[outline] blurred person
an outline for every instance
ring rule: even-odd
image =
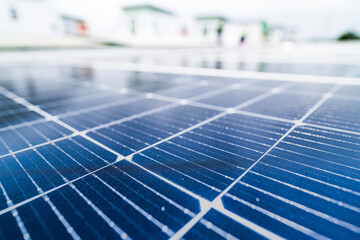
[[[222,43],[222,36],[224,25],[224,20],[220,19],[218,22],[217,33],[217,41],[220,46]]]
[[[208,32],[207,26],[205,24],[203,31],[203,36],[206,37]]]
[[[266,42],[268,41],[269,31],[270,33],[269,28],[267,22],[263,21],[262,22],[262,27],[263,41]]]
[[[244,30],[241,35],[240,38],[240,46],[244,45],[246,41],[247,36],[247,32],[248,31]]]
[[[131,24],[131,31],[132,35],[136,35],[136,23],[134,19],[132,19]]]
[[[182,37],[183,36],[187,36],[188,34],[188,30],[186,26],[183,26],[181,30]]]

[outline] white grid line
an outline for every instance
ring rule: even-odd
[[[182,99],[158,95],[162,93],[155,94],[151,93],[147,93],[146,96],[151,96],[151,97],[159,100],[171,102],[181,104],[185,101],[189,105],[221,111],[225,111],[226,108],[204,103],[196,102],[194,101],[204,98],[208,93],[201,94],[195,97],[187,99]],[[240,114],[247,115],[252,115],[261,118],[272,118],[279,121],[286,121],[291,123],[294,121],[278,117],[274,117],[269,115],[250,112],[241,110],[241,111],[237,110],[236,112]],[[303,123],[310,126],[332,130],[360,135],[360,132],[330,127],[323,125],[316,124],[310,123]],[[25,124],[34,123],[34,124],[38,122],[46,121],[50,119],[40,119],[32,121],[26,123],[22,123],[7,127],[1,128],[0,131],[5,131],[2,129],[11,129],[24,126]],[[78,115],[77,111],[73,111],[68,113],[53,115],[57,117],[71,115]],[[222,92],[227,89],[231,91],[231,86],[227,86],[214,91],[211,95],[215,95],[216,91]],[[246,81],[241,83],[246,90],[249,86],[257,88],[254,86],[245,84],[252,81]],[[111,90],[117,92],[124,90],[123,88],[117,89],[112,90],[108,85],[105,91]],[[96,86],[91,86],[96,89],[101,89],[98,83]],[[339,98],[339,94],[335,96],[328,96],[331,98]],[[137,92],[141,94],[144,94],[144,92]],[[359,100],[356,96],[354,100]],[[316,92],[311,95],[316,95]],[[106,104],[101,104],[105,106],[106,108]],[[85,84],[79,84],[81,86]],[[290,90],[293,92],[295,90]],[[352,96],[347,96],[348,98]],[[141,99],[141,96],[138,97]],[[86,109],[84,111],[88,111]],[[99,127],[101,128],[101,124]],[[200,96],[205,95],[202,97]]]
[[[145,150],[182,134],[188,131],[195,129],[196,127],[201,126],[207,123],[229,114],[227,111],[225,111],[213,117],[193,126],[186,129],[161,141],[158,142],[140,150],[126,157],[125,158],[116,152],[111,150],[117,157],[118,155],[118,160],[110,164],[96,170],[92,172],[93,173],[98,171],[106,167],[114,164],[119,161],[124,159],[136,165],[138,164],[131,161],[132,156]],[[206,208],[206,205],[208,205],[208,201],[199,196],[196,195],[182,187],[177,185],[166,179],[146,169],[139,165],[138,166],[140,167],[157,177],[167,182],[181,190],[186,192],[195,198],[199,200],[201,208]],[[29,199],[14,205],[12,208],[7,208],[0,211],[0,215],[11,210],[29,202],[42,196],[46,194],[39,194],[39,195],[33,197]],[[92,173],[89,173],[88,173],[65,184],[63,184],[53,189],[47,191],[46,193],[48,193],[67,185]],[[267,92],[257,97],[258,101],[262,99],[267,96],[270,96],[275,93],[270,90],[269,93]],[[12,97],[17,99],[16,95],[0,87],[0,91],[2,91]],[[247,102],[240,104],[238,108],[244,107],[254,103],[254,100],[249,100],[247,105]],[[81,135],[85,135],[81,132],[77,131],[72,136]],[[288,87],[288,84],[285,84],[284,87]],[[97,144],[97,141],[91,141],[96,144]],[[26,104],[31,105],[30,102]],[[47,112],[46,115],[50,115]],[[45,143],[41,145],[47,145]],[[21,100],[22,102],[26,100]],[[16,152],[11,153],[15,154]],[[122,119],[118,121],[122,121]],[[33,108],[36,109],[38,108]],[[52,141],[55,142],[57,141]]]
[[[304,125],[303,122],[308,116],[309,116],[323,104],[327,99],[331,97],[331,95],[327,94],[328,95],[324,95],[324,97],[311,109],[298,121],[296,123],[289,131],[290,132],[296,127],[300,125]],[[266,96],[263,96],[258,99],[254,99],[254,101],[252,102],[250,101],[246,106],[263,99],[264,98],[268,97],[268,95],[264,95]],[[33,110],[37,112],[40,110],[36,107],[30,106],[29,104],[28,108]],[[275,145],[283,139],[287,134],[285,134]],[[331,92],[333,92],[337,90],[337,89],[333,88]],[[316,127],[316,124],[304,124],[307,125],[315,125]],[[241,108],[244,107],[240,105],[240,107],[239,106],[236,108]],[[46,112],[43,112],[42,116],[43,114],[45,117]],[[268,153],[272,148],[264,154],[264,155]],[[257,162],[261,160],[262,157],[257,161]],[[228,112],[225,112],[225,116],[227,113]],[[82,135],[83,135],[83,133],[79,134]],[[20,103],[22,102],[20,99]],[[245,111],[241,111],[242,113]],[[254,166],[256,164],[255,162]],[[241,114],[240,111],[239,113]],[[337,85],[336,87],[338,87]],[[272,95],[271,93],[270,95]],[[210,121],[212,121],[211,119]],[[142,149],[141,151],[143,151]],[[118,153],[117,155],[119,155]],[[252,168],[251,166],[250,168]],[[250,170],[249,168],[248,170]],[[50,117],[51,119],[51,116]]]

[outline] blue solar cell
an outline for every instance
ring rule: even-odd
[[[63,79],[57,79],[58,76],[53,74],[48,74],[35,74],[35,76],[31,76],[25,75],[20,78],[16,79],[8,84],[2,85],[19,96],[24,98],[29,102],[35,105],[42,104],[46,104],[52,102],[76,98],[80,96],[89,96],[95,94],[100,91],[94,88],[85,87],[80,84],[75,83],[70,79],[65,80]]]
[[[342,64],[332,64],[298,63],[283,63],[259,62],[248,65],[244,62],[239,62],[239,70],[251,70],[253,71],[256,67],[256,71],[265,72],[287,73],[294,74],[314,75],[337,76],[347,76],[348,72],[353,70],[354,66],[349,64],[350,65]]]
[[[172,235],[174,231],[178,230],[200,210],[198,201],[138,167],[124,160],[110,167],[105,168],[97,172],[47,194],[43,197],[16,208],[26,228],[31,230],[31,236],[36,237],[40,235],[50,237],[54,234],[61,239],[70,238],[70,232],[84,238],[89,237],[94,238],[125,239],[129,237],[135,239],[165,239]],[[13,232],[19,232],[14,223],[8,222],[3,225],[12,228]],[[71,228],[71,232],[64,222],[59,221],[61,215]],[[1,214],[0,221],[3,221],[9,215]],[[5,230],[2,234],[9,234]]]
[[[247,82],[252,86],[256,86],[268,88],[281,87],[279,86],[286,84],[284,83],[288,83],[283,81],[266,80],[254,80],[250,82]]]
[[[188,82],[194,77],[187,75],[176,74],[156,73],[140,72],[112,70],[106,69],[97,68],[71,67],[62,67],[63,72],[62,70],[61,74],[63,74],[65,78],[73,77],[74,78],[81,82],[85,82],[90,85],[92,84],[96,85],[97,84],[106,85],[119,88],[125,88],[136,91],[147,92],[156,92],[163,91],[167,89],[172,88],[184,83]]]
[[[133,161],[180,185],[205,198],[212,200],[233,181],[239,176],[269,149],[291,126],[291,124],[267,120],[263,120],[234,114],[219,119],[205,125],[147,150],[133,157]],[[231,122],[233,126],[227,127],[226,122]]]
[[[113,239],[120,239],[119,235],[100,217],[97,213],[75,190],[68,186],[66,186],[56,191],[49,194],[48,196],[57,208],[72,227],[74,232],[84,239],[98,239],[102,238]],[[71,238],[70,234],[64,229],[58,233],[65,238]],[[95,194],[90,189],[86,191],[91,194]],[[57,222],[56,225],[61,225],[61,223]]]
[[[29,110],[25,108],[21,108],[14,111],[10,111],[4,112],[1,114],[0,121],[0,129],[3,128],[16,125],[26,123],[44,118],[41,115],[35,112]]]
[[[21,126],[14,128],[0,130],[0,156],[11,152],[15,152],[25,148],[44,143],[48,141],[60,138],[72,133],[69,130],[51,121],[47,121],[45,122],[35,123],[31,125],[27,126]]]
[[[262,236],[246,227],[242,225],[236,221],[228,217],[217,211],[212,209],[184,236],[184,239],[219,239],[267,239]]]
[[[94,93],[98,92],[98,90],[84,88],[76,86],[70,86],[67,84],[61,83],[57,85],[55,83],[54,85],[55,89],[42,89],[43,93],[34,92],[33,95],[25,96],[24,97],[27,101],[35,105],[37,105],[46,104],[52,102],[56,102],[71,99],[74,97],[81,96],[89,96]]]
[[[80,96],[77,98],[66,99],[66,100],[48,103],[41,105],[40,104],[40,108],[53,115],[57,115],[77,111],[83,111],[84,109],[97,107],[106,106],[106,104],[110,104],[115,105],[114,103],[119,103],[124,100],[132,97],[132,94],[123,94],[104,92],[99,92],[98,94],[94,94],[90,96]]]
[[[133,90],[145,92],[158,92],[158,91],[174,87],[179,84],[175,83],[173,83],[166,81],[161,81],[155,80],[157,81],[153,81],[141,82],[139,85],[139,82],[132,83],[129,85],[127,87]]]
[[[11,235],[20,235],[22,234],[20,230],[19,225],[25,226],[27,235],[34,239],[50,238],[57,239],[72,239],[70,235],[66,234],[66,229],[52,209],[43,198],[35,200],[28,204],[22,206],[17,209],[18,212],[17,215],[21,220],[21,222],[16,224],[12,224],[5,219],[11,214],[7,213],[0,215],[0,219],[2,227],[8,230],[3,233],[7,237],[4,239],[11,239]],[[19,239],[26,238],[24,233]]]
[[[359,132],[360,130],[360,99],[353,100],[341,99],[332,98],[328,100],[315,112],[305,121],[307,122],[327,126],[335,128],[342,129]]]
[[[249,106],[242,109],[242,110],[257,113],[278,117],[294,120],[299,119],[309,110],[321,99],[321,95],[317,96],[310,96],[298,94],[279,93],[264,99]]]
[[[169,104],[170,103],[158,100],[150,99],[142,99],[142,100],[121,104],[114,106],[109,107],[98,110],[81,112],[78,114],[74,113],[69,116],[60,117],[61,120],[78,130],[83,130],[92,128],[103,124],[108,123],[143,112],[159,107]]]
[[[40,193],[39,188],[43,191],[49,190],[62,184],[66,183],[67,180],[72,180],[104,166],[107,164],[116,160],[117,156],[80,137],[75,137],[72,139],[67,139],[52,144],[48,144],[37,148],[24,151],[8,156],[0,158],[0,180],[5,190],[7,191],[10,198],[15,203],[23,201]]]
[[[335,94],[335,96],[340,95],[348,96],[359,97],[360,87],[360,86],[346,85],[348,86],[342,86]]]
[[[301,94],[314,93],[312,94],[326,93],[330,91],[335,85],[331,84],[319,83],[298,83],[291,87],[287,88],[287,91],[296,91]]]
[[[24,106],[0,94],[0,116],[1,116],[6,114],[6,112],[13,112],[19,109],[24,109]]]
[[[16,222],[15,218],[12,213],[9,212],[1,215],[0,216],[0,222],[1,220],[0,229],[0,238],[3,239],[22,239],[23,237],[23,235],[19,229]]]
[[[225,207],[233,212],[270,230],[286,238],[297,238],[304,234],[316,238],[322,237],[355,239],[359,236],[360,224],[358,220],[360,216],[360,202],[358,182],[360,174],[359,169],[359,163],[357,159],[359,146],[350,142],[351,138],[355,138],[359,141],[359,136],[347,134],[340,134],[336,132],[306,127],[299,127],[282,141],[230,190],[223,199]]]
[[[183,130],[219,113],[218,111],[199,108],[200,107],[184,106],[179,106],[174,108],[155,113],[150,115],[104,128],[88,133],[89,136],[125,156],[135,152],[154,143]]]
[[[159,94],[170,97],[184,99],[193,97],[198,96],[202,94],[207,93],[211,91],[213,91],[219,88],[220,87],[215,85],[199,86],[191,86],[190,84],[189,88],[181,90],[180,90],[176,88],[168,91],[162,92],[159,93]]]
[[[234,107],[251,99],[262,94],[263,93],[262,91],[237,89],[238,90],[231,90],[227,92],[219,94],[199,100],[197,101],[199,102],[218,106],[225,107]]]

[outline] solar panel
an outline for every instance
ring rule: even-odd
[[[3,67],[0,76],[0,239],[230,239],[330,239],[360,239],[360,139],[358,86],[329,83],[316,83],[255,79],[187,74],[138,72],[94,67],[54,65],[31,66]]]

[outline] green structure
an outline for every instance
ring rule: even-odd
[[[212,15],[209,15],[205,16],[200,16],[196,17],[196,20],[203,23],[203,28],[202,26],[204,38],[205,37],[208,35],[209,31],[209,29],[214,28],[216,32],[221,34],[221,33],[223,30],[224,25],[227,20],[226,18],[222,16]]]
[[[168,15],[175,15],[170,11],[154,6],[155,5],[143,4],[141,5],[136,5],[126,6],[123,8],[124,12],[128,13],[144,11],[147,11],[160,13]]]

